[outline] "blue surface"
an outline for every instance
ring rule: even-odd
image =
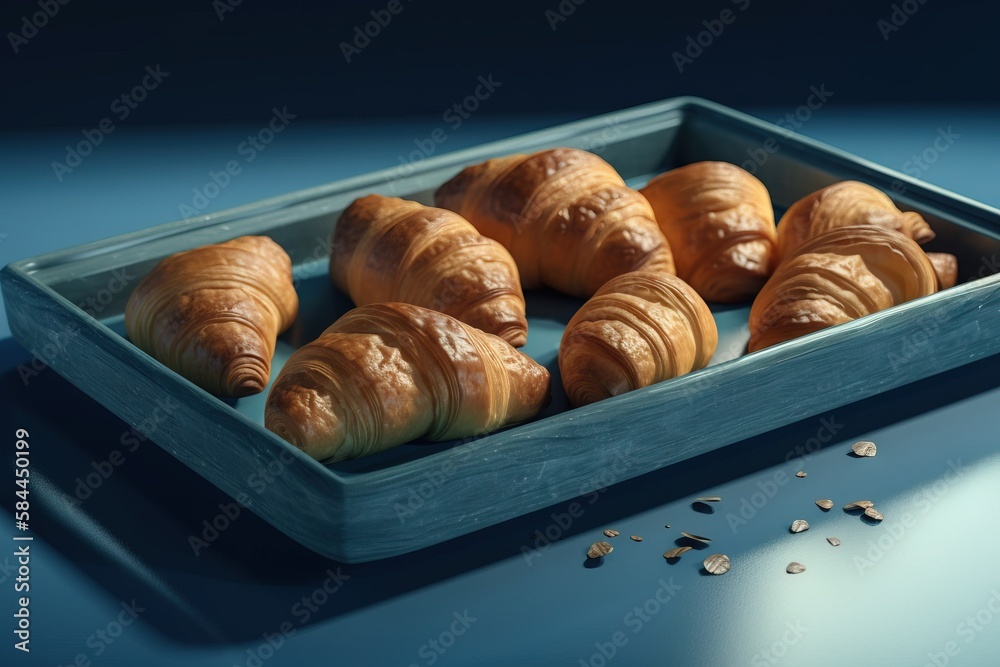
[[[31,655],[0,646],[0,664],[93,665],[247,665],[358,664],[707,664],[934,664],[993,664],[1000,651],[1000,579],[985,556],[1000,549],[993,513],[1000,496],[999,360],[992,358],[603,490],[617,475],[613,468],[580,498],[402,558],[344,567],[308,552],[244,511],[213,539],[201,533],[230,499],[154,445],[135,439],[124,424],[48,369],[23,381],[17,369],[29,356],[8,338],[0,344],[5,450],[11,456],[16,427],[31,431]],[[180,206],[231,158],[252,127],[114,134],[60,184],[48,166],[72,134],[5,138],[1,176],[7,213],[0,228],[0,263],[175,219]],[[940,126],[961,135],[920,177],[996,207],[995,180],[1000,154],[994,114],[948,109],[922,111],[834,109],[819,110],[800,132],[905,172],[910,157],[932,147]],[[432,119],[395,126],[313,127],[291,125],[204,209],[215,210],[393,164],[437,124]],[[449,138],[451,149],[561,122],[567,118],[475,119]],[[691,551],[671,566],[660,555],[680,537],[679,529],[715,538],[709,548]],[[9,611],[16,606],[12,548],[0,551],[0,599]],[[607,526],[622,531],[600,567],[588,567],[584,553]],[[879,526],[840,511],[841,504],[871,498],[887,518]],[[701,559],[716,551],[730,555],[734,570],[720,578],[700,573]],[[851,441],[872,438],[881,448],[873,460],[847,456]],[[144,611],[115,638],[122,602],[134,600]],[[723,496],[713,515],[697,511],[690,502],[699,495]],[[792,536],[787,527],[796,517],[810,520],[812,530]],[[273,654],[262,634],[282,632],[291,632]],[[328,596],[319,588],[339,570],[340,589]],[[826,431],[837,430],[822,449],[801,457]],[[14,536],[13,518],[4,512],[0,540]],[[188,541],[193,534],[209,541],[196,557]],[[791,559],[807,565],[805,574],[784,574]],[[836,506],[826,514],[812,503],[827,496]],[[782,110],[759,110],[754,114],[774,122]],[[13,482],[0,500],[13,510]],[[121,451],[120,465],[107,467],[113,450]],[[829,534],[844,541],[837,549],[825,543]],[[315,594],[314,612],[300,601]],[[556,539],[532,540],[536,530]]]

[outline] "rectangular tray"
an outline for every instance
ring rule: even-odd
[[[0,274],[11,329],[16,339],[71,382],[284,533],[313,550],[343,562],[361,562],[405,553],[559,502],[999,352],[1000,279],[985,260],[1000,251],[1000,212],[724,107],[694,98],[675,98],[429,159],[408,169],[393,168],[186,221],[181,221],[9,264]],[[839,180],[856,179],[888,192],[901,208],[921,212],[938,234],[928,249],[955,253],[959,260],[960,284],[952,289],[752,354],[746,354],[748,305],[713,307],[720,333],[719,350],[709,368],[583,408],[568,409],[555,358],[562,329],[582,302],[546,291],[528,292],[529,338],[524,351],[553,371],[553,402],[536,420],[483,437],[444,443],[414,442],[368,458],[323,466],[262,428],[264,395],[234,401],[215,398],[142,353],[125,338],[122,314],[130,289],[159,261],[172,253],[248,234],[267,234],[292,256],[301,304],[299,320],[279,339],[272,378],[293,350],[312,339],[352,305],[330,285],[327,273],[330,233],[341,211],[355,198],[374,192],[432,203],[432,191],[464,167],[495,156],[557,146],[579,147],[601,154],[635,188],[663,170],[698,160],[724,160],[745,166],[767,185],[778,215],[797,198]]]

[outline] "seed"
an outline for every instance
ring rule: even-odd
[[[882,521],[884,517],[874,506],[866,508],[864,514],[870,518],[876,521]]]
[[[718,496],[709,496],[707,497],[703,497],[695,498],[696,502],[719,502],[723,499]]]
[[[681,531],[681,535],[690,539],[706,543],[711,542],[711,538],[703,537]]]
[[[868,441],[860,441],[852,444],[852,450],[854,454],[860,457],[874,457],[876,454],[877,448],[874,442]]]
[[[786,572],[790,574],[798,574],[803,572],[806,570],[805,566],[800,563],[796,562],[790,562],[786,568]]]
[[[869,500],[858,500],[860,501],[855,501],[844,506],[844,511],[850,511],[860,509],[866,509],[873,506],[873,503]]]
[[[606,537],[612,538],[620,535],[619,531],[612,529],[607,529],[603,531],[603,533]]]
[[[828,499],[821,499],[816,501],[817,506],[824,510],[830,510],[833,506],[833,501]]]
[[[804,471],[799,470],[801,471],[796,472],[795,476],[799,478],[805,478],[808,474]]]
[[[809,525],[807,521],[803,520],[796,520],[791,524],[790,531],[793,533],[799,533],[805,531],[809,529]]]
[[[614,547],[605,541],[598,541],[593,544],[588,551],[588,557],[592,559],[596,558],[600,558],[612,552]]]
[[[841,542],[840,538],[834,537],[829,537],[827,538],[826,538],[829,543],[830,544],[835,547],[840,546]]]
[[[643,540],[642,536],[633,535],[629,538],[636,542],[642,542]]]
[[[706,558],[703,564],[705,569],[710,573],[716,575],[720,575],[724,574],[730,570],[731,565],[729,557],[723,554],[713,554]]]
[[[688,546],[683,546],[668,550],[662,555],[666,559],[673,559],[678,558],[684,553],[692,549],[692,547]]]

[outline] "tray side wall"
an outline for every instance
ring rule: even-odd
[[[64,287],[75,273],[86,278],[101,275],[109,262],[150,264],[181,242],[171,233],[152,232],[151,247],[129,246],[60,253],[34,276],[10,266],[0,274],[12,330],[19,341],[37,354],[54,335],[67,352],[50,365],[135,427],[151,430],[154,441],[294,539],[321,553],[349,563],[402,554],[591,491],[608,469],[621,470],[617,482],[998,352],[1000,337],[988,335],[1000,322],[996,278],[990,278],[860,320],[621,397],[512,429],[389,469],[341,478],[179,377],[168,372],[40,281],[47,278]],[[622,146],[643,148],[630,168],[637,174],[651,171],[697,147],[704,133],[681,122],[680,104],[699,121],[733,128],[731,142],[761,141],[768,128],[711,105],[676,102],[619,114]],[[323,242],[315,236],[353,195],[384,177],[376,174],[321,188],[321,201],[299,195],[288,207],[247,208],[246,227],[200,228],[184,242],[196,244],[276,225],[276,233],[305,253]],[[464,164],[490,155],[548,145],[576,144],[603,128],[606,121],[596,118],[573,129],[559,128],[428,160],[426,172],[390,183],[425,195]],[[995,213],[916,185],[908,195],[935,210],[942,220],[966,219],[995,235],[999,227]],[[847,156],[821,153],[812,142],[784,137],[785,150],[770,163],[774,170],[797,155],[824,163],[825,178],[855,165]],[[258,495],[247,494],[247,478],[276,461],[288,471]],[[149,424],[150,407],[168,397],[181,406],[159,422]],[[726,150],[720,131],[711,150]],[[875,170],[854,167],[857,172],[887,178]],[[610,143],[606,155],[614,163],[618,154]],[[646,130],[659,141],[640,140]],[[730,409],[738,402],[745,418]],[[782,393],[759,390],[782,386]]]
[[[58,373],[184,463],[294,539],[331,558],[342,554],[330,546],[342,543],[338,535],[343,524],[332,519],[341,513],[343,488],[331,472],[295,448],[271,435],[184,379],[168,371],[117,336],[10,267],[2,269],[0,276],[10,327],[16,339]],[[248,482],[253,479],[268,479],[263,489]],[[279,502],[288,496],[300,499],[294,504]],[[48,352],[45,346],[54,346],[55,353]]]
[[[365,475],[349,487],[348,505],[356,498],[364,513],[349,518],[355,525],[348,530],[381,537],[368,544],[345,545],[345,556],[366,560],[400,553],[561,502],[698,455],[1000,352],[1000,337],[994,334],[1000,318],[1000,278],[990,278],[963,294],[949,299],[906,303],[898,313],[879,314],[750,355],[743,365],[736,360],[542,421],[383,472]]]

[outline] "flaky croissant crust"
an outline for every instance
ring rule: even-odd
[[[955,255],[944,253],[928,252],[926,257],[930,260],[938,279],[938,290],[947,289],[956,285],[958,277],[958,262]]]
[[[294,321],[298,308],[298,300],[292,281],[291,261],[282,248],[268,237],[247,236],[175,254],[161,261],[139,284],[130,296],[125,313],[126,332],[137,346],[173,370],[210,392],[220,396],[237,397],[262,392],[268,382],[277,336]]]
[[[934,238],[934,232],[919,213],[900,211],[885,193],[869,185],[855,181],[842,181],[816,191],[794,203],[786,212],[778,224],[777,237],[779,255],[783,258],[790,255],[809,239],[837,227],[870,225],[888,228],[904,234],[919,244],[924,244]]]
[[[772,272],[777,262],[774,214],[767,189],[757,178],[739,167],[726,162],[704,161],[683,166],[656,176],[640,191],[650,202],[660,227],[668,239],[676,263],[677,275],[687,282],[706,300],[727,303],[749,300],[758,292]]]
[[[438,310],[489,333],[494,333],[515,346],[524,345],[527,333],[524,299],[516,266],[508,251],[499,243],[483,236],[466,220],[452,211],[424,206],[416,202],[373,194],[356,200],[344,211],[334,230],[329,273],[335,285],[350,296],[357,305],[400,301]]]
[[[640,271],[621,275],[609,281],[577,312],[567,325],[560,345],[558,361],[564,387],[573,406],[587,404],[666,380],[703,367],[711,360],[718,343],[717,327],[711,312],[699,295],[678,277],[657,272]]]
[[[437,311],[402,303],[384,303],[359,307],[342,316],[317,339],[291,354],[272,386],[265,408],[265,426],[318,460],[331,461],[367,455],[420,437],[441,440],[486,433],[506,424],[526,420],[548,403],[550,379],[548,371],[495,335],[488,334]]]
[[[749,318],[751,352],[837,324],[855,319],[936,291],[938,279],[930,260],[918,245],[904,234],[888,228],[866,225],[831,229],[807,241],[781,263],[755,300]]]
[[[627,187],[614,168],[597,156],[579,149],[558,148],[527,155],[513,155],[490,160],[466,169],[439,188],[435,195],[436,205],[455,211],[470,221],[481,233],[504,244],[516,261],[523,287],[533,289],[544,285],[565,293],[586,299],[610,278],[626,272],[643,269],[674,274],[674,264],[669,245],[656,223],[652,209],[642,195]]]

